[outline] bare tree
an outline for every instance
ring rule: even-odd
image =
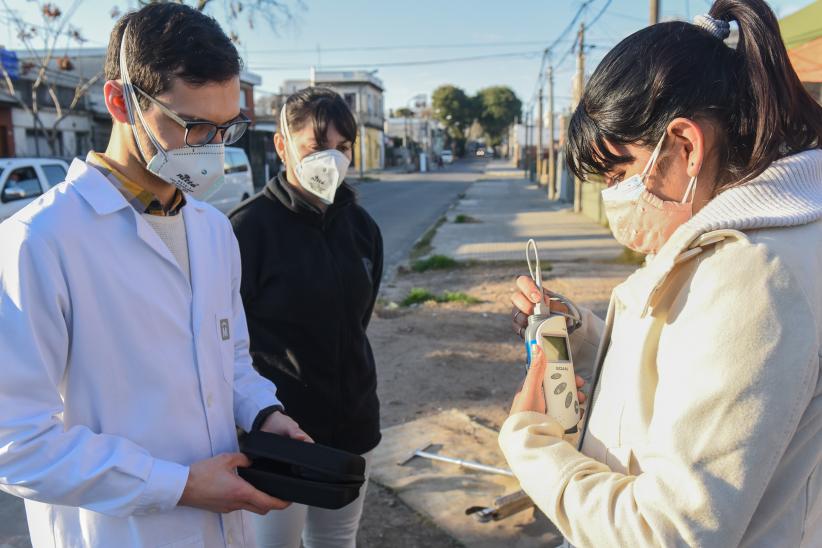
[[[240,42],[237,24],[244,21],[251,29],[255,28],[256,22],[265,21],[271,29],[276,32],[284,25],[294,21],[296,11],[305,10],[304,0],[160,0],[139,0],[140,5],[169,1],[190,5],[199,11],[206,12],[221,8],[223,18],[229,29],[229,37],[236,43]]]
[[[38,134],[46,138],[51,155],[58,155],[56,146],[60,123],[76,110],[89,90],[104,74],[100,71],[88,78],[71,74],[76,65],[68,53],[69,45],[74,44],[80,46],[86,42],[79,29],[68,22],[81,1],[75,0],[65,12],[52,2],[37,3],[43,24],[33,24],[24,20],[17,11],[10,8],[6,0],[1,1],[25,51],[25,55],[20,67],[21,75],[34,74],[29,101],[19,93],[14,81],[5,66],[0,62],[1,76],[7,92],[32,119],[34,127],[36,154],[40,155]],[[55,108],[56,114],[51,125],[43,124],[43,107]],[[58,92],[60,85],[73,88],[73,94],[69,98]],[[65,39],[65,52],[60,57],[57,47],[61,39]],[[45,90],[50,102],[44,105],[41,89]],[[74,86],[66,86],[66,81],[72,81]],[[42,43],[42,48],[35,47],[35,43]]]

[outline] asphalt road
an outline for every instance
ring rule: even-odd
[[[380,227],[383,235],[385,263],[384,270],[386,278],[392,276],[397,266],[406,261],[414,244],[426,230],[436,222],[481,173],[487,162],[479,160],[466,160],[429,173],[383,174],[378,182],[364,182],[356,185],[360,203],[372,216]]]

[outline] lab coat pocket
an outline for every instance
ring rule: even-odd
[[[215,315],[215,328],[217,332],[217,339],[220,349],[220,356],[223,373],[225,379],[229,384],[233,383],[234,376],[235,354],[233,331],[230,313],[225,313],[219,313]]]

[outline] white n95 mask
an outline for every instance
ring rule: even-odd
[[[308,155],[301,159],[292,139],[288,128],[286,116],[286,105],[284,105],[281,112],[281,122],[284,136],[287,142],[287,148],[290,153],[293,163],[293,171],[300,184],[306,191],[320,199],[324,204],[329,205],[333,203],[337,191],[344,179],[351,161],[343,153],[335,149],[322,150]]]
[[[197,199],[203,200],[212,194],[224,181],[224,144],[208,144],[196,147],[186,146],[166,151],[158,141],[145,120],[129,75],[126,59],[125,37],[128,30],[128,25],[123,33],[120,48],[119,62],[125,102],[130,125],[139,151],[148,171],[163,180]],[[154,156],[148,159],[138,136],[135,120],[135,113],[140,120],[147,135],[157,152]]]

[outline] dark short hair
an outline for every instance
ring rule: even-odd
[[[645,28],[624,39],[608,53],[592,75],[569,125],[566,158],[570,169],[579,179],[590,173],[604,173],[632,158],[610,153],[604,143],[651,146],[660,140],[669,123],[677,117],[706,120],[715,124],[719,133],[718,151],[721,172],[717,192],[758,175],[779,158],[822,145],[822,108],[803,87],[788,58],[775,15],[763,0],[716,0],[708,14],[714,18],[738,24],[739,40],[735,49],[705,30],[687,22],[667,22]]]
[[[299,131],[308,125],[312,125],[316,143],[321,147],[326,147],[326,137],[329,126],[333,124],[335,128],[344,138],[353,143],[357,136],[357,123],[346,101],[336,92],[328,88],[320,87],[307,87],[289,96],[286,101],[287,123],[290,132]]]
[[[188,6],[175,3],[148,4],[137,11],[127,13],[118,20],[111,34],[106,56],[104,75],[107,80],[116,80],[120,78],[119,54],[123,32],[127,25],[129,29],[125,44],[130,78],[134,84],[151,96],[157,96],[169,90],[172,86],[174,78],[179,78],[191,85],[203,85],[210,82],[225,82],[239,75],[241,68],[241,61],[235,47],[214,19]],[[141,106],[148,108],[147,100],[138,94]]]

